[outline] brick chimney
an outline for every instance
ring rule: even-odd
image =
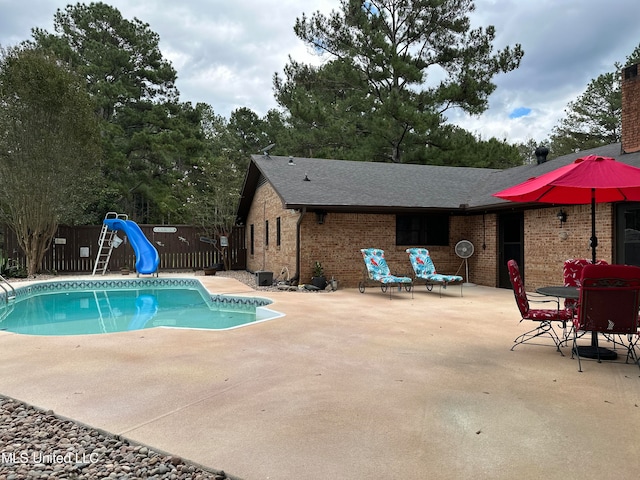
[[[622,72],[622,83],[621,87],[622,93],[622,129],[621,133],[622,141],[622,153],[631,153],[640,151],[640,84],[639,65],[635,64],[624,68]]]

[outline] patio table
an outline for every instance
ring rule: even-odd
[[[553,296],[561,298],[572,299],[579,299],[579,288],[570,286],[548,286],[536,289],[536,292],[546,296]]]
[[[618,357],[616,352],[607,348],[598,346],[598,332],[592,332],[591,343],[590,345],[586,345],[576,346],[579,355],[586,358],[598,358],[604,360],[614,360]],[[554,296],[559,298],[574,299],[579,299],[579,288],[570,286],[548,286],[536,289],[537,293],[548,296]]]

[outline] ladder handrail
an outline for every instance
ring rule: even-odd
[[[128,220],[128,215],[126,214],[120,214],[116,212],[108,212],[105,216],[105,220],[109,219],[113,219]]]
[[[3,320],[11,314],[14,308],[14,303],[10,303],[12,304],[7,304],[4,309],[0,315],[0,324],[1,324]]]
[[[13,296],[14,300],[17,296],[17,294],[15,288],[11,285],[12,284],[5,279],[1,274],[0,277],[0,286],[5,292],[5,303],[8,304],[10,298],[9,293],[9,291],[5,288],[4,283],[6,283],[9,287],[13,293]]]
[[[5,294],[5,304],[8,305],[8,303],[9,295],[7,290],[1,282],[0,284],[0,288],[2,288],[4,290]]]

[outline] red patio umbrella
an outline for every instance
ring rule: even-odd
[[[591,204],[592,233],[590,241],[592,252],[592,262],[596,263],[596,251],[597,243],[595,217],[595,204],[623,201],[640,201],[640,169],[617,161],[613,158],[591,155],[576,160],[572,163],[514,186],[493,194],[496,197],[516,202],[534,202],[560,204]]]

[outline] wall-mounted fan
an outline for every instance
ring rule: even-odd
[[[470,241],[466,240],[460,240],[455,246],[455,252],[463,261],[460,266],[465,265],[465,271],[466,275],[465,278],[465,282],[463,285],[467,286],[471,286],[476,285],[469,282],[469,278],[468,259],[473,255],[474,251],[474,245]]]

